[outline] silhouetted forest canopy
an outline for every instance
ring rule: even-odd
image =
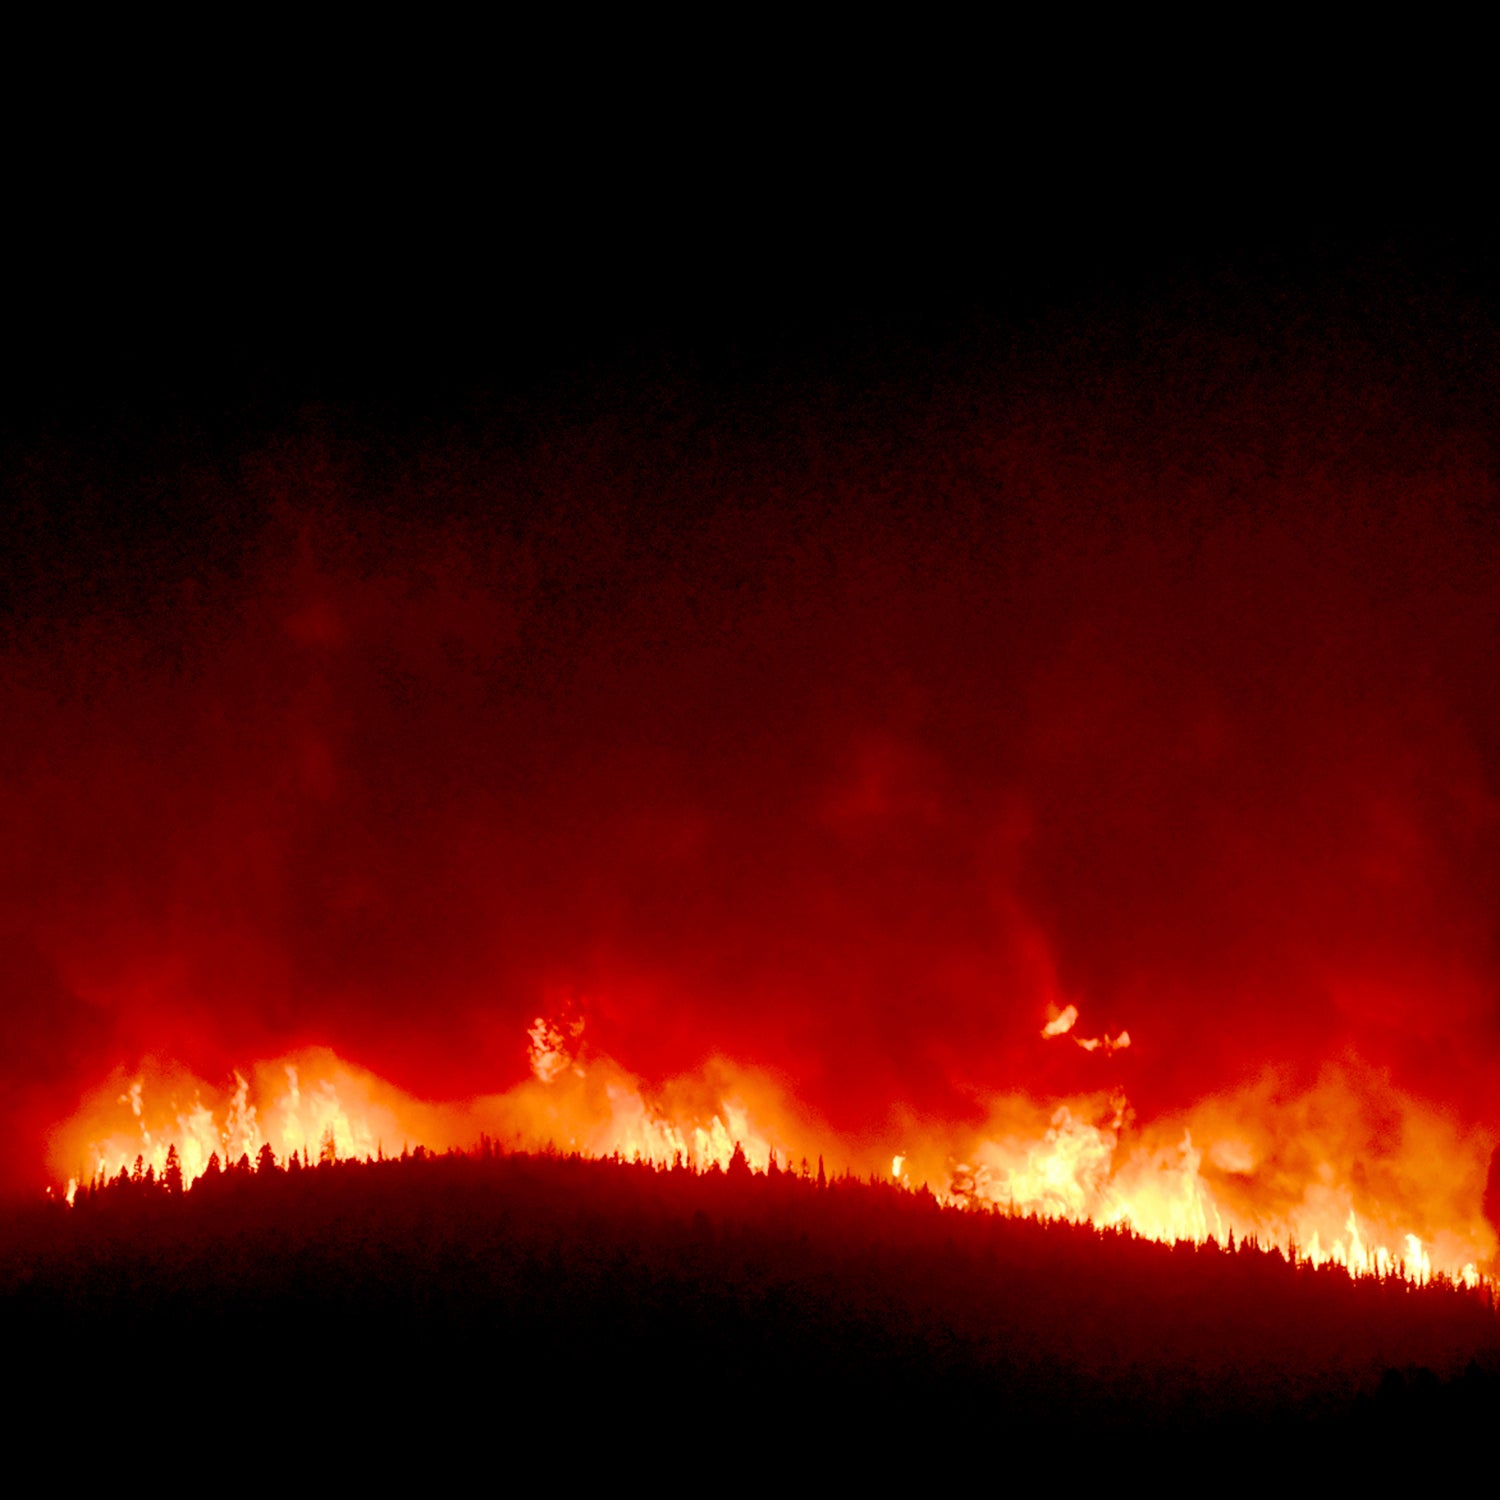
[[[174,1160],[160,1178],[143,1166],[10,1218],[0,1241],[0,1340],[52,1393],[76,1390],[77,1370],[129,1368],[139,1389],[172,1389],[203,1360],[249,1399],[302,1383],[312,1360],[320,1410],[330,1421],[367,1422],[372,1403],[435,1420],[541,1421],[566,1392],[586,1392],[593,1421],[640,1433],[683,1418],[705,1399],[725,1414],[770,1410],[812,1424],[836,1418],[852,1432],[947,1429],[1019,1434],[1158,1430],[1178,1435],[1275,1434],[1294,1442],[1363,1430],[1479,1433],[1500,1407],[1500,1331],[1491,1288],[1362,1278],[1252,1244],[1161,1244],[1115,1230],[941,1206],[930,1193],[826,1173],[821,1162],[753,1174],[738,1153],[728,1171],[504,1151],[486,1139],[471,1153],[412,1152],[371,1161],[261,1159],[219,1163],[185,1191]],[[68,1399],[40,1398],[50,1421],[81,1420]]]

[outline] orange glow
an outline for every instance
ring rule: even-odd
[[[252,1165],[266,1146],[283,1166],[295,1152],[301,1160],[368,1158],[420,1143],[439,1148],[468,1141],[467,1122],[462,1111],[422,1103],[323,1049],[310,1049],[255,1066],[248,1077],[234,1072],[229,1089],[219,1089],[175,1066],[150,1061],[135,1076],[117,1075],[92,1093],[75,1116],[53,1133],[49,1155],[55,1170],[86,1179],[134,1171],[136,1159],[159,1178],[166,1170],[169,1152],[175,1147],[185,1185],[199,1179],[215,1155],[223,1167],[247,1158]]]
[[[236,1071],[228,1088],[218,1089],[178,1068],[151,1062],[135,1076],[117,1075],[89,1096],[75,1115],[51,1134],[50,1164],[56,1174],[73,1182],[149,1170],[160,1179],[174,1147],[186,1186],[201,1178],[215,1155],[224,1167],[246,1158],[252,1166],[266,1146],[281,1166],[295,1153],[303,1163],[394,1154],[419,1144],[434,1150],[469,1147],[484,1133],[515,1149],[557,1149],[597,1157],[619,1156],[660,1166],[728,1167],[738,1145],[751,1169],[766,1171],[774,1152],[783,1166],[791,1159],[789,1142],[813,1140],[819,1132],[787,1105],[773,1081],[718,1058],[654,1091],[608,1058],[584,1058],[581,1021],[564,1028],[540,1017],[529,1031],[532,1077],[509,1091],[454,1105],[421,1101],[319,1048],[260,1064],[246,1077]]]
[[[1092,1052],[1102,1050],[1107,1053],[1131,1047],[1131,1040],[1128,1031],[1122,1030],[1113,1038],[1106,1035],[1098,1037],[1087,1037],[1073,1036],[1074,1043],[1086,1051]],[[1071,1033],[1080,1016],[1076,1005],[1070,1004],[1042,1028],[1041,1033],[1044,1040]]]
[[[1352,1064],[1326,1068],[1311,1089],[1293,1093],[1274,1073],[1151,1122],[1138,1122],[1124,1094],[1106,1093],[1042,1102],[1017,1094],[992,1101],[989,1122],[978,1132],[933,1132],[924,1153],[909,1152],[907,1173],[937,1179],[951,1159],[946,1196],[953,1201],[1106,1226],[1123,1225],[1153,1239],[1227,1242],[1231,1235],[1285,1248],[1314,1264],[1338,1264],[1357,1274],[1403,1274],[1422,1280],[1439,1271],[1474,1284],[1494,1263],[1497,1237],[1481,1210],[1487,1167],[1496,1141],[1484,1131],[1464,1131],[1446,1113],[1396,1090],[1386,1078]]]
[[[987,1122],[978,1130],[923,1118],[893,1122],[900,1139],[874,1129],[864,1141],[841,1139],[792,1104],[772,1079],[717,1058],[654,1089],[607,1057],[589,1055],[583,1024],[538,1018],[528,1033],[532,1076],[510,1090],[452,1106],[419,1101],[325,1051],[313,1049],[260,1065],[220,1090],[164,1064],[110,1080],[52,1138],[51,1165],[71,1201],[77,1182],[148,1169],[160,1179],[174,1146],[187,1186],[208,1171],[210,1158],[252,1164],[267,1146],[278,1164],[390,1154],[420,1143],[431,1149],[467,1148],[484,1133],[510,1149],[563,1151],[705,1170],[729,1167],[737,1146],[755,1172],[828,1153],[839,1166],[933,1192],[942,1203],[1130,1228],[1158,1240],[1254,1240],[1361,1275],[1402,1275],[1422,1281],[1439,1272],[1473,1285],[1495,1265],[1496,1237],[1481,1208],[1493,1138],[1392,1087],[1388,1077],[1350,1062],[1326,1068],[1311,1088],[1295,1091],[1273,1072],[1172,1114],[1142,1123],[1119,1091],[1040,1101],[1018,1092],[990,1100]],[[1054,1037],[1072,1029],[1077,1011],[1068,1006],[1043,1033]]]
[[[1065,1034],[1071,1030],[1078,1020],[1078,1011],[1076,1005],[1070,1004],[1042,1028],[1041,1034],[1045,1039]]]

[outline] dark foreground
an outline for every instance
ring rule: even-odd
[[[183,1195],[123,1182],[71,1211],[57,1204],[12,1218],[0,1244],[0,1346],[21,1390],[5,1404],[10,1449],[107,1467],[143,1441],[175,1461],[262,1465],[284,1460],[431,1476],[477,1457],[536,1464],[557,1477],[628,1470],[652,1483],[822,1469],[940,1474],[954,1467],[1044,1464],[1055,1475],[1190,1463],[1248,1465],[1314,1459],[1375,1474],[1404,1449],[1442,1464],[1489,1439],[1500,1411],[1500,1327],[1487,1292],[1363,1280],[1293,1265],[1277,1251],[1165,1245],[1058,1224],[941,1210],[930,1197],[850,1180],[675,1170],[485,1151],[475,1155],[226,1174]]]

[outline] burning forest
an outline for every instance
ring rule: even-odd
[[[37,365],[9,417],[2,460],[12,516],[0,634],[0,1194],[8,1205],[0,1306],[25,1347],[138,1345],[160,1378],[193,1328],[294,1341],[300,1316],[414,1389],[398,1364],[493,1337],[562,1379],[544,1329],[664,1390],[706,1362],[747,1402],[768,1382],[812,1403],[822,1382],[931,1418],[946,1398],[990,1421],[1348,1430],[1415,1402],[1460,1427],[1494,1410],[1500,1200],[1500,576],[1491,403],[1500,357],[1492,290],[1460,249],[1363,240],[1280,257],[1228,248],[1110,268],[1011,251],[1010,275],[961,308],[747,298],[514,315],[482,346],[342,322],[337,358],[304,342],[265,380],[225,357],[188,382],[170,354],[130,382]]]
[[[1484,1216],[1490,1142],[1482,1135],[1466,1140],[1440,1112],[1396,1091],[1388,1078],[1347,1066],[1328,1070],[1303,1094],[1280,1086],[1274,1074],[1143,1126],[1120,1090],[1039,1101],[1016,1093],[991,1100],[989,1119],[978,1126],[909,1121],[897,1135],[853,1149],[764,1075],[717,1060],[654,1088],[610,1059],[589,1056],[582,1018],[563,1025],[538,1016],[527,1033],[532,1077],[508,1091],[455,1104],[426,1104],[319,1049],[259,1067],[256,1086],[235,1071],[232,1091],[219,1095],[198,1080],[152,1068],[152,1082],[109,1083],[52,1138],[52,1160],[60,1180],[69,1162],[78,1164],[61,1191],[67,1202],[127,1183],[155,1185],[171,1174],[179,1191],[226,1169],[299,1168],[342,1159],[369,1160],[412,1149],[467,1149],[484,1136],[519,1151],[556,1151],[695,1171],[726,1170],[735,1156],[759,1174],[812,1158],[934,1196],[939,1203],[1127,1230],[1165,1243],[1259,1241],[1315,1266],[1331,1263],[1358,1275],[1428,1280],[1434,1271],[1473,1288],[1493,1263],[1493,1229]],[[1043,1039],[1071,1034],[1078,1014],[1072,1005],[1042,1028]],[[1070,1037],[1087,1051],[1128,1045],[1125,1032],[1114,1038]]]

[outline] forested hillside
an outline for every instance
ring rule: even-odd
[[[1069,1224],[943,1208],[928,1194],[814,1171],[662,1171],[619,1161],[502,1153],[486,1142],[475,1153],[280,1168],[272,1158],[209,1175],[190,1189],[127,1176],[14,1218],[6,1225],[0,1339],[35,1380],[15,1410],[60,1441],[149,1421],[189,1448],[228,1428],[276,1436],[365,1432],[408,1445],[436,1429],[512,1443],[571,1443],[568,1432],[637,1445],[673,1434],[835,1431],[868,1455],[889,1444],[892,1460],[982,1442],[1200,1440],[1248,1437],[1298,1445],[1435,1435],[1448,1444],[1485,1431],[1499,1407],[1500,1333],[1490,1290],[1314,1270],[1277,1249],[1161,1244]]]

